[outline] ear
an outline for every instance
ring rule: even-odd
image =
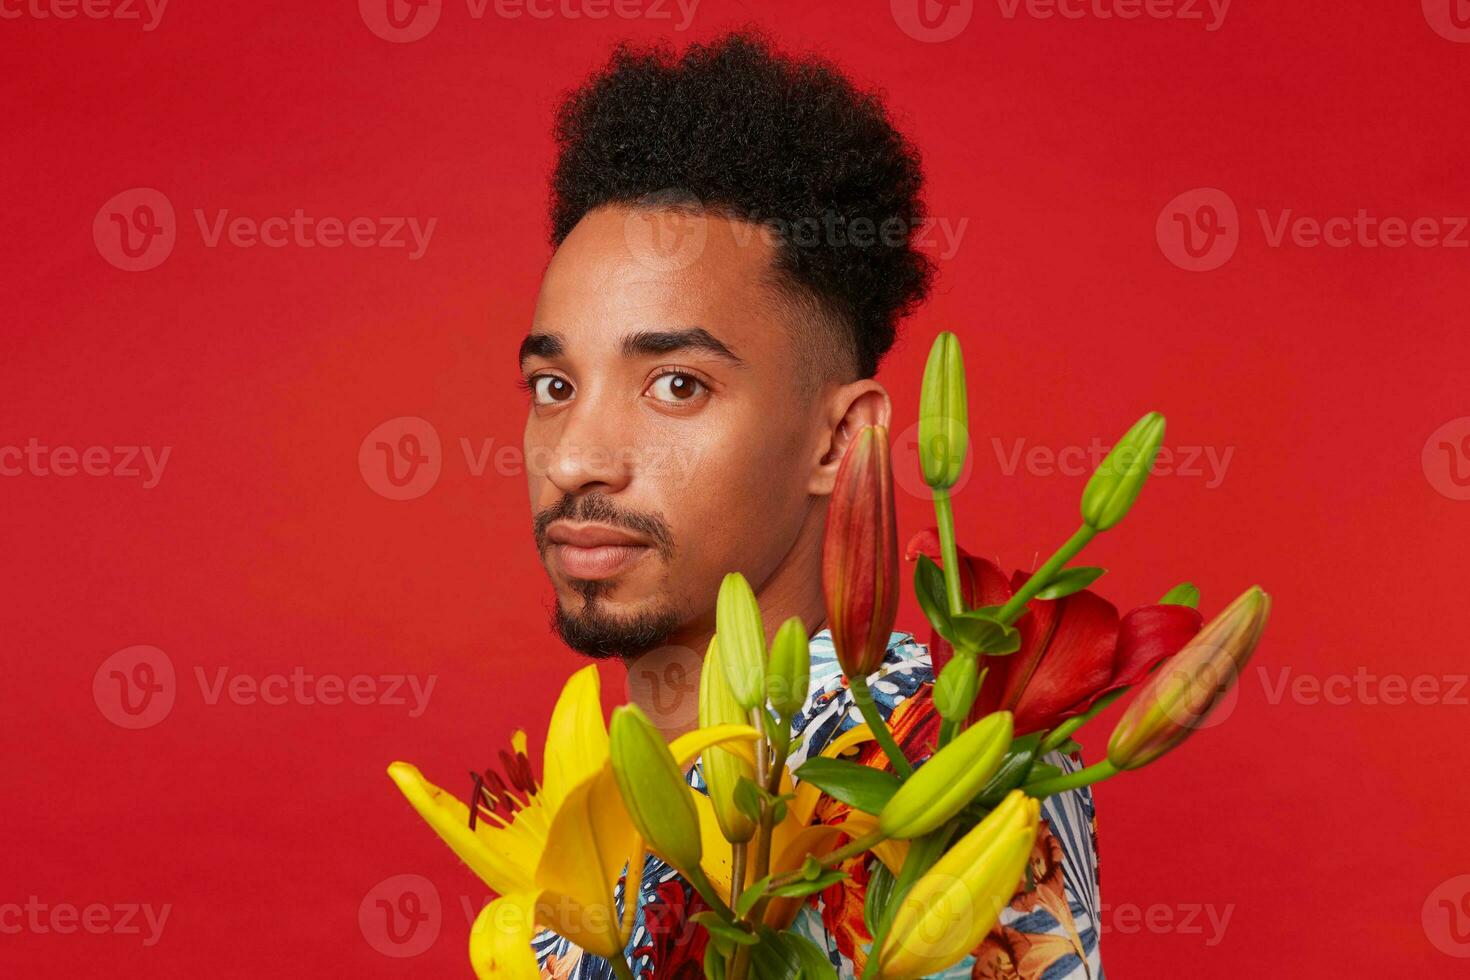
[[[840,463],[854,437],[865,425],[889,427],[891,420],[891,401],[885,387],[871,379],[864,379],[839,387],[830,398],[824,443],[812,471],[807,490],[811,495],[826,496],[832,492]]]

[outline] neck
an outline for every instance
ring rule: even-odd
[[[629,660],[627,686],[629,700],[641,707],[668,740],[698,728],[698,690],[704,655],[714,634],[713,609],[670,638],[668,644]],[[800,617],[809,637],[824,628],[826,616],[821,579],[822,544],[827,510],[825,497],[814,500],[792,545],[775,569],[760,583],[753,582],[768,646],[780,625],[793,616]]]

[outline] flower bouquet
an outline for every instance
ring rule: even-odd
[[[869,689],[896,619],[900,569],[887,432],[875,426],[860,431],[843,458],[829,508],[823,558],[823,587],[836,657],[863,720],[793,769],[786,764],[799,746],[792,724],[809,693],[809,630],[794,617],[768,635],[755,595],[741,574],[726,575],[717,600],[716,631],[701,668],[698,729],[668,742],[636,705],[620,706],[605,723],[594,665],[569,678],[550,719],[542,778],[536,781],[519,731],[499,773],[476,774],[468,804],[428,782],[414,766],[397,761],[388,771],[410,802],[498,898],[483,909],[471,930],[470,961],[478,977],[533,980],[541,975],[530,942],[538,930],[551,930],[610,963],[615,977],[633,978],[626,956],[640,891],[620,902],[619,880],[636,882],[650,853],[677,871],[697,892],[702,974],[713,980],[819,980],[838,976],[827,952],[790,928],[804,904],[850,877],[855,859],[867,859],[860,906],[869,944],[855,960],[867,980],[908,980],[945,970],[974,952],[1028,878],[1042,799],[1141,768],[1181,744],[1220,702],[1260,640],[1271,605],[1267,594],[1252,587],[1201,628],[1198,590],[1186,583],[1125,616],[1089,589],[1104,570],[1072,563],[1092,538],[1119,525],[1139,496],[1164,435],[1164,417],[1147,414],[1116,444],[1085,485],[1078,530],[1034,572],[1006,576],[993,563],[967,555],[957,545],[951,496],[968,452],[966,388],[958,340],[946,332],[934,342],[919,403],[919,455],[924,481],[933,493],[937,524],[909,544],[916,598],[931,626],[932,704],[941,722],[922,752],[901,748]],[[1080,751],[1073,735],[1128,690],[1135,692],[1098,763],[1069,773],[1044,761],[1048,753]],[[843,756],[864,742],[877,746],[873,766]],[[691,786],[687,771],[698,761],[703,787]],[[818,811],[842,813],[840,821],[818,819]]]

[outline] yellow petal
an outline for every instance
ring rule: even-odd
[[[388,773],[415,809],[482,881],[499,894],[527,891],[533,887],[533,870],[540,855],[529,836],[482,826],[478,832],[469,827],[468,807],[451,794],[428,782],[416,767],[404,762],[396,762],[388,767]]]
[[[677,737],[669,744],[670,750],[680,768],[687,768],[705,749],[718,745],[730,751],[743,754],[744,743],[751,743],[762,737],[752,726],[739,724],[723,724],[698,729]]]
[[[614,897],[615,885],[636,838],[609,768],[571,790],[554,816],[545,850],[535,872],[536,885],[544,892],[542,906],[550,917],[547,924],[561,935],[594,954],[605,957],[618,954],[624,948],[618,927]]]
[[[554,708],[547,732],[544,776],[541,794],[550,810],[556,811],[572,789],[595,776],[608,762],[608,736],[600,699],[600,679],[595,663],[575,672],[567,681]]]
[[[504,896],[483,908],[472,926],[469,945],[471,964],[479,980],[540,980],[540,971],[530,944],[535,931],[534,912],[537,901],[536,894],[523,892]]]
[[[870,728],[865,724],[859,724],[830,740],[820,753],[821,757],[836,758],[856,745],[874,738]],[[791,808],[801,825],[805,825],[810,823],[821,794],[819,788],[809,783],[803,783],[796,786],[796,797],[791,803]]]

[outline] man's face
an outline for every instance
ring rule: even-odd
[[[594,655],[634,655],[661,645],[678,633],[712,628],[714,599],[724,574],[740,570],[758,590],[786,557],[816,499],[811,493],[812,472],[826,448],[823,379],[802,368],[813,358],[798,356],[791,318],[797,309],[771,286],[773,251],[765,236],[749,225],[707,216],[607,207],[589,213],[562,242],[544,277],[521,368],[532,395],[524,438],[537,543],[557,595],[557,625],[568,645]]]

